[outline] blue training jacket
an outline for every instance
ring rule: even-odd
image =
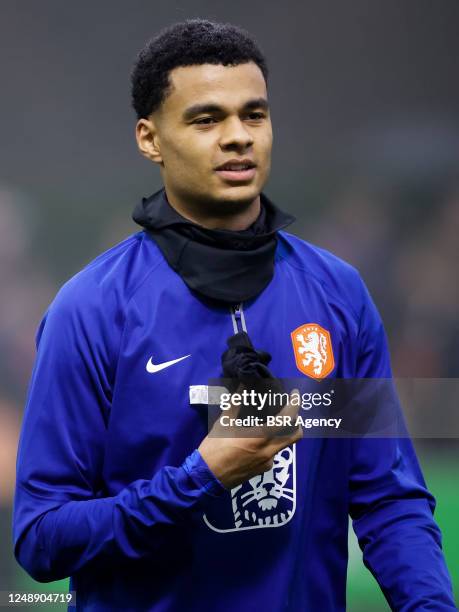
[[[71,577],[70,589],[76,591],[77,609],[102,611],[221,612],[339,611],[345,609],[348,529],[350,513],[365,561],[394,611],[455,610],[450,579],[441,548],[441,533],[433,518],[435,500],[427,489],[410,439],[305,438],[277,455],[273,469],[227,492],[195,450],[207,433],[207,413],[193,397],[212,378],[221,376],[221,357],[234,325],[229,308],[210,307],[195,297],[167,263],[151,237],[143,229],[102,254],[62,286],[46,312],[36,334],[37,355],[29,387],[18,452],[13,524],[15,557],[34,579],[45,582]],[[329,368],[328,378],[386,378],[392,376],[382,321],[358,272],[339,258],[286,232],[279,231],[273,280],[261,294],[241,306],[253,345],[272,354],[270,369],[276,377],[290,378],[308,375],[298,369],[291,333],[304,325],[328,332],[333,355],[316,352],[315,368]],[[154,366],[175,360],[179,361],[161,369]]]

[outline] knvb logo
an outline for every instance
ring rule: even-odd
[[[296,504],[296,447],[292,445],[281,450],[275,455],[273,467],[269,470],[252,478],[231,490],[231,512],[226,513],[226,519],[221,519],[225,514],[220,511],[215,517],[203,515],[204,520],[208,527],[217,532],[230,532],[260,528],[279,527],[289,522],[295,512]]]
[[[330,333],[319,325],[313,323],[309,323],[296,328],[291,334],[296,363],[299,370],[309,377],[316,379],[324,379],[335,367]]]

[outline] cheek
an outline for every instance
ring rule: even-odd
[[[272,144],[273,140],[272,139],[272,134],[269,132],[267,132],[262,135],[260,135],[258,139],[255,140],[255,145],[258,149],[258,153],[263,156],[264,159],[269,159],[271,155]]]
[[[173,164],[176,170],[184,173],[204,171],[212,166],[212,157],[214,149],[214,143],[212,139],[202,134],[199,138],[190,136],[179,138],[168,144],[167,153],[164,157],[166,164],[169,159],[169,165]]]
[[[269,152],[270,154],[271,150],[273,141],[273,136],[271,132],[270,133],[266,135],[265,142],[265,147]]]

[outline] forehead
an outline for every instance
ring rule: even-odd
[[[172,87],[170,92],[163,102],[163,111],[180,112],[191,104],[208,103],[212,102],[228,108],[243,106],[248,99],[267,97],[266,82],[260,69],[253,61],[235,66],[230,66],[207,64],[177,67],[169,73],[169,79]]]

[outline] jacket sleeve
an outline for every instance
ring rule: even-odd
[[[451,581],[442,551],[441,533],[433,517],[436,502],[425,483],[412,442],[408,436],[401,438],[353,438],[351,443],[350,512],[355,532],[362,550],[364,563],[374,576],[392,609],[397,611],[446,610],[456,610],[453,597]],[[386,335],[378,312],[365,286],[361,283],[363,299],[359,333],[359,350],[357,368],[357,378],[392,378]],[[398,397],[393,404],[398,405]],[[404,422],[402,413],[399,418]]]
[[[193,512],[202,504],[225,491],[196,449],[179,467],[165,466],[149,479],[138,479],[112,497],[102,497],[102,470],[112,385],[116,364],[113,360],[116,353],[117,323],[95,304],[93,296],[88,296],[84,308],[76,306],[81,300],[78,287],[64,285],[42,320],[37,333],[37,354],[28,391],[17,457],[17,477],[13,513],[14,554],[18,562],[36,581],[49,582],[70,576],[88,564],[106,566],[157,554],[189,521]]]

